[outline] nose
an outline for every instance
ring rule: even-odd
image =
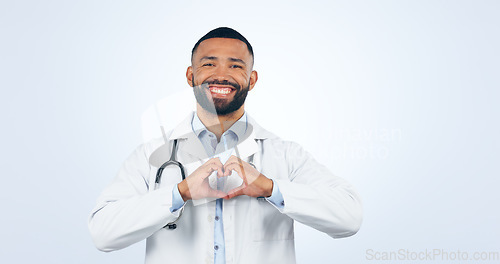
[[[230,76],[229,78],[228,70],[224,67],[217,67],[214,71],[211,77],[212,77],[212,79],[220,81],[230,81]]]

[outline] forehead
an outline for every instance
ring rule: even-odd
[[[245,43],[241,41],[236,39],[222,38],[211,38],[201,42],[193,55],[193,58],[195,62],[204,57],[208,57],[229,58],[229,57],[241,59],[250,62],[251,60],[251,55]]]

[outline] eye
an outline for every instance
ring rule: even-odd
[[[206,63],[201,66],[206,67],[210,67],[215,65],[211,63],[210,63]]]
[[[231,68],[238,68],[242,69],[243,67],[239,65],[231,65]]]

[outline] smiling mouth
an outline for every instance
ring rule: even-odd
[[[233,89],[228,87],[209,87],[210,92],[214,94],[222,95],[226,95],[232,92]]]

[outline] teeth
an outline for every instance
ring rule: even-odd
[[[223,94],[228,94],[232,91],[231,90],[230,88],[210,88],[210,91],[214,93]]]

